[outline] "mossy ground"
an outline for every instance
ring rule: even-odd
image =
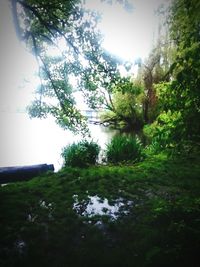
[[[0,188],[0,266],[38,266],[66,267],[71,266],[105,266],[158,267],[189,266],[194,267],[199,266],[200,228],[200,157],[189,157],[172,159],[160,154],[160,156],[149,158],[144,161],[133,166],[98,166],[85,169],[67,168],[55,174],[50,173],[26,182],[14,183]],[[116,220],[107,215],[100,215],[88,216],[83,213],[88,203],[88,196],[99,196],[102,200],[106,198],[111,205],[115,203],[116,199],[123,199],[124,205],[119,209]],[[78,212],[73,208],[75,195],[78,196],[78,200],[81,204]]]

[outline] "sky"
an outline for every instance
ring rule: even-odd
[[[34,90],[30,85],[31,81],[35,80],[34,72],[36,69],[36,63],[34,57],[26,51],[22,45],[17,38],[12,20],[11,12],[9,8],[9,0],[0,0],[0,65],[0,110],[14,110],[17,104],[21,106],[25,106],[27,102],[29,102],[32,96],[30,92]],[[30,80],[30,82],[25,82],[23,79]]]
[[[126,60],[130,60],[131,61],[139,57],[143,59],[147,57],[149,52],[156,37],[158,29],[159,17],[155,14],[158,7],[163,3],[167,4],[170,1],[164,0],[129,0],[133,8],[132,12],[127,12],[121,4],[110,5],[100,0],[87,0],[86,6],[93,9],[97,10],[103,13],[103,18],[100,24],[100,28],[103,33],[105,37],[104,44],[103,42],[105,48],[113,53]]]
[[[120,4],[112,5],[100,2],[102,0],[86,0],[86,7],[97,10],[103,14],[99,27],[104,36],[103,46],[109,51],[125,60],[133,61],[139,57],[143,59],[147,56],[151,48],[157,32],[158,19],[155,15],[155,11],[161,2],[168,2],[168,0],[130,0],[133,5],[133,12],[127,12]],[[35,74],[38,67],[34,58],[17,39],[12,19],[11,12],[9,8],[9,0],[1,0],[0,3],[0,79],[0,110],[16,110],[16,108],[24,108],[34,98],[33,91],[39,81]]]

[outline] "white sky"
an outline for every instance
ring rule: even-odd
[[[29,54],[19,42],[16,36],[14,26],[13,26],[11,13],[9,9],[8,0],[1,0],[0,3],[0,110],[12,110],[16,107],[16,103],[20,104],[20,106],[25,106],[32,96],[31,96],[30,92],[33,88],[30,86],[30,82],[26,84],[25,88],[22,88],[24,79],[35,81],[36,78],[34,77],[33,72],[36,68],[36,64],[35,60],[32,55]]]
[[[108,50],[122,58],[126,60],[133,60],[139,57],[143,59],[148,56],[150,50],[153,42],[158,30],[158,26],[159,18],[155,15],[155,11],[156,11],[160,4],[164,3],[166,6],[169,1],[167,0],[129,0],[133,7],[133,12],[127,12],[121,4],[110,5],[103,2],[102,4],[101,0],[87,0],[87,6],[103,13],[103,18],[100,24],[100,28],[103,33],[105,37],[104,43],[104,47]]]
[[[98,10],[103,13],[103,18],[99,26],[103,33],[105,38],[103,44],[106,49],[117,55],[125,60],[129,60],[134,61],[134,59],[140,57],[144,59],[148,54],[151,48],[154,34],[156,33],[158,21],[154,15],[155,10],[161,2],[168,2],[168,0],[130,0],[133,4],[134,9],[131,13],[126,12],[121,5],[109,5],[100,1],[102,0],[87,0],[87,6]],[[36,85],[37,78],[33,75],[37,65],[32,55],[27,52],[17,39],[14,28],[10,8],[9,10],[8,0],[0,0],[0,85],[0,110],[13,110],[17,107],[25,107],[33,97],[31,93]],[[24,78],[31,82],[23,82]]]

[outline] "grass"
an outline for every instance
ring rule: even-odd
[[[71,168],[66,168],[55,174],[51,173],[36,178],[30,181],[11,184],[0,188],[0,266],[60,266],[110,266],[159,267],[163,266],[170,267],[199,266],[200,228],[200,157],[193,157],[170,159],[163,155],[159,155],[145,160],[132,166],[98,166],[85,169]],[[89,202],[88,196],[99,196],[102,200],[107,199],[110,205],[114,205],[119,197],[124,205],[119,208],[117,218],[113,219],[106,213],[102,215],[97,214],[93,216],[83,214]],[[73,208],[76,196],[80,205],[78,211]]]
[[[64,159],[65,165],[65,166],[76,167],[86,167],[91,165],[95,165],[97,161],[98,155],[100,151],[100,148],[98,144],[92,141],[91,141],[84,140],[77,143],[72,143],[74,144],[69,145],[63,149],[62,155]]]
[[[142,156],[142,147],[140,141],[135,138],[136,137],[130,136],[121,135],[117,135],[112,138],[111,142],[107,145],[106,153],[107,161],[110,163],[114,163],[116,164],[120,162],[126,162],[128,161],[133,162],[140,161]]]

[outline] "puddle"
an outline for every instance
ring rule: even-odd
[[[54,209],[54,205],[51,203],[47,203],[46,201],[42,200],[40,200],[39,203],[38,202],[40,208],[46,212],[42,215],[46,214],[44,215],[50,220],[54,219],[53,218],[53,217],[52,213]],[[28,221],[32,223],[36,222],[39,217],[39,215],[34,213],[31,207],[30,210],[27,216],[27,221]]]
[[[15,243],[15,247],[19,254],[23,254],[25,252],[26,244],[23,240],[17,240]]]
[[[47,203],[43,200],[40,200],[39,203],[40,207],[50,210],[54,209],[53,208],[53,207],[52,203]]]
[[[88,199],[79,202],[78,199],[78,195],[74,195],[73,197],[74,201],[73,208],[79,215],[83,216],[92,217],[96,215],[106,215],[110,216],[111,219],[116,220],[119,216],[121,214],[128,214],[129,212],[129,207],[133,205],[133,201],[128,201],[122,198],[119,198],[113,201],[113,205],[108,204],[108,199],[105,198],[103,199],[97,196],[88,196]]]
[[[38,216],[39,215],[35,215],[30,213],[27,215],[27,221],[31,223],[33,223],[37,220]]]
[[[5,184],[1,184],[1,187],[4,187],[8,185],[9,184],[3,183]]]

